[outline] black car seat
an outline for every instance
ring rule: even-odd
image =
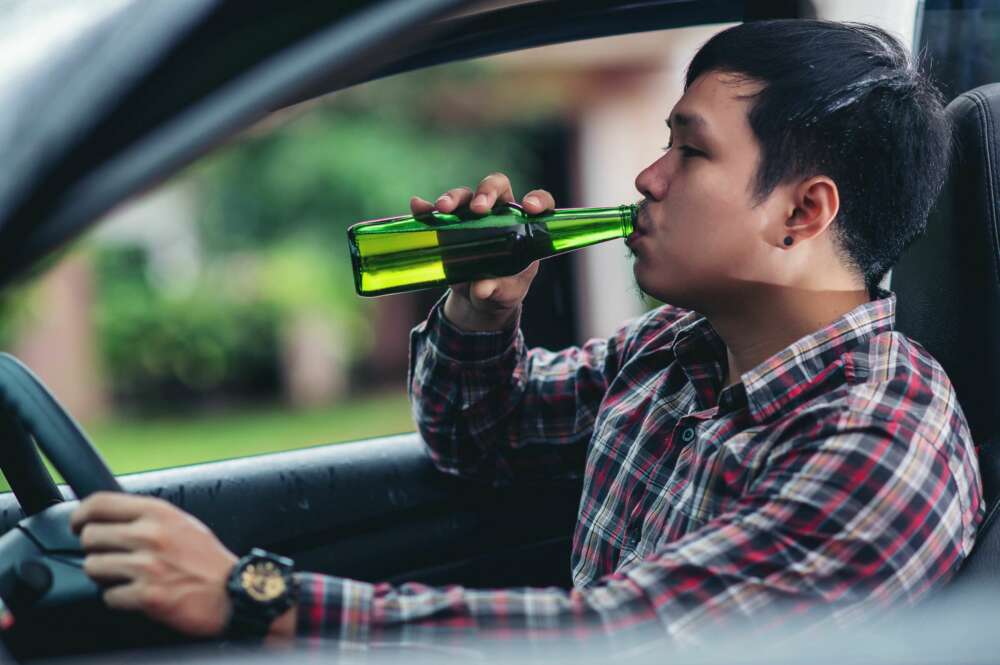
[[[974,548],[955,579],[963,587],[967,584],[1000,583],[1000,527],[996,526],[1000,483],[1000,84],[989,84],[959,95],[946,109],[954,128],[953,160],[947,182],[929,220],[926,235],[909,248],[892,273],[891,285],[898,298],[897,329],[923,344],[943,365],[955,388],[978,451],[987,511]]]

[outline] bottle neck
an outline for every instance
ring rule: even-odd
[[[617,222],[620,229],[620,237],[628,237],[634,230],[638,209],[638,204],[626,204],[612,207],[556,209],[533,218],[525,215],[529,221],[533,219],[539,219],[547,221],[573,222],[579,225],[605,225],[611,222]]]
[[[635,221],[636,205],[622,205],[613,207],[557,209],[549,213],[534,217],[529,217],[526,221],[533,222],[543,229],[551,242],[552,253],[559,253],[614,239],[626,237],[633,232]]]

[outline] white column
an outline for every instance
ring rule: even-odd
[[[919,0],[879,0],[875,3],[871,0],[811,0],[807,5],[813,10],[806,13],[820,19],[869,23],[882,28],[902,40],[904,44],[912,48]]]
[[[665,119],[682,94],[684,77],[688,63],[698,48],[714,34],[730,25],[713,25],[656,33],[669,47],[657,63],[639,62],[648,73],[638,77],[632,69],[628,85],[615,86],[612,80],[598,103],[588,105],[579,115],[577,199],[584,206],[604,206],[636,201],[642,198],[633,185],[639,172],[658,157],[668,138]],[[646,311],[635,282],[625,246],[620,242],[611,242],[579,252],[576,259],[578,311],[582,338],[609,336],[623,322]]]
[[[634,176],[656,155],[649,148],[655,145],[657,134],[664,143],[662,102],[647,95],[636,95],[626,98],[616,98],[597,108],[590,109],[581,118],[578,139],[580,204],[586,206],[609,206],[638,200],[641,196],[634,188]],[[580,331],[583,338],[610,335],[620,323],[641,313],[644,307],[634,280],[627,249],[622,241],[614,241],[584,250],[576,255],[577,291]]]

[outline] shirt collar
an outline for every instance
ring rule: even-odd
[[[674,355],[696,389],[702,409],[715,405],[706,402],[717,400],[722,411],[742,406],[744,399],[753,420],[762,422],[810,396],[810,387],[829,373],[840,358],[861,341],[894,328],[896,295],[889,291],[875,289],[874,299],[855,308],[828,325],[798,340],[743,374],[739,383],[723,392],[720,401],[717,396],[727,365],[726,346],[706,318],[693,312],[679,322],[679,330],[674,341]]]

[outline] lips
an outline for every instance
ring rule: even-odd
[[[625,245],[634,251],[640,240],[646,233],[636,224],[633,229],[633,232],[625,238]]]
[[[638,209],[632,233],[626,239],[626,244],[632,245],[630,244],[639,238],[648,234],[648,220],[646,216],[645,203],[640,203]]]

